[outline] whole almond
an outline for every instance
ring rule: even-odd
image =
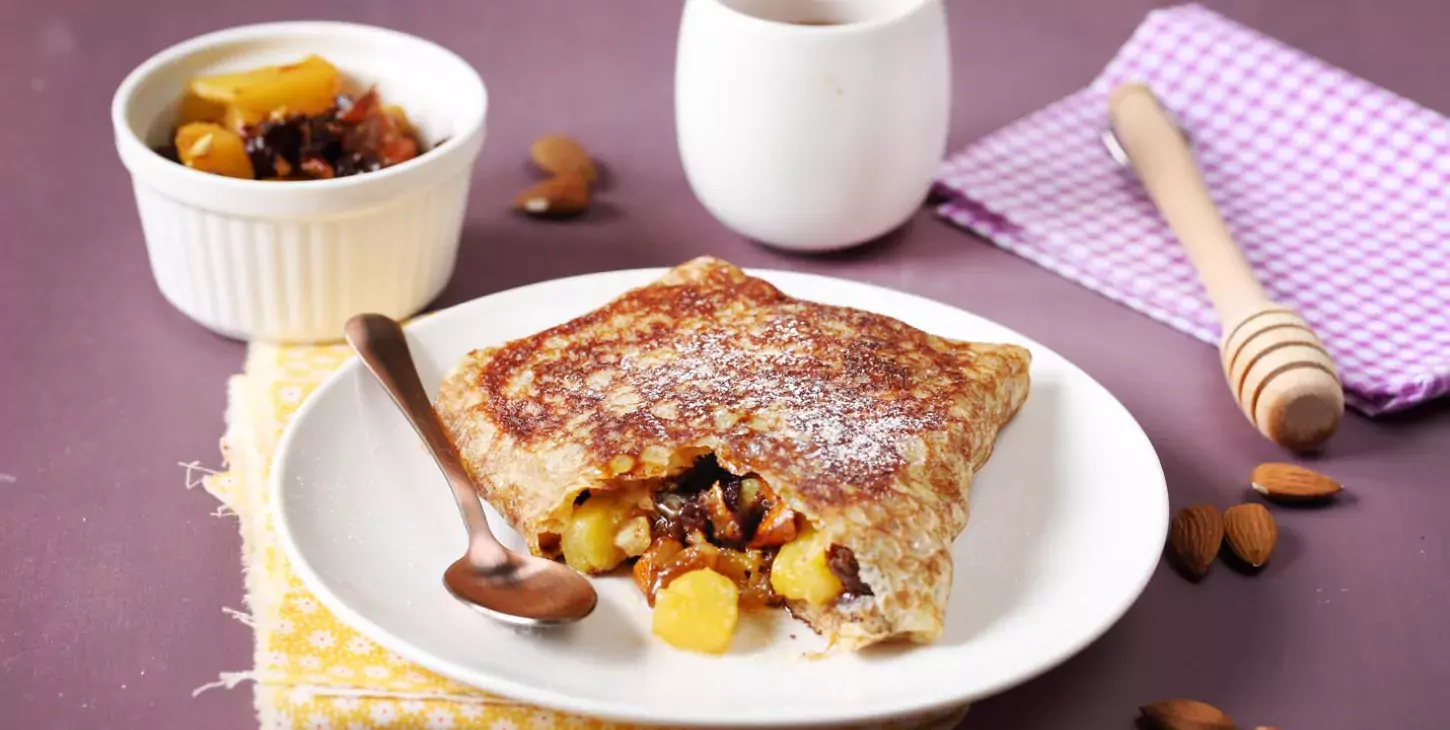
[[[540,182],[521,192],[514,200],[515,207],[527,214],[539,217],[564,217],[577,215],[585,211],[589,204],[589,186],[579,174],[564,173]]]
[[[592,185],[597,179],[597,171],[585,148],[572,138],[559,134],[550,134],[539,137],[532,145],[530,150],[531,158],[538,167],[554,176],[569,173],[580,175],[586,182]]]
[[[1223,515],[1225,534],[1230,548],[1235,555],[1253,567],[1260,567],[1267,562],[1277,542],[1278,532],[1276,522],[1267,508],[1258,503],[1245,503],[1228,508]]]
[[[1141,706],[1140,713],[1151,722],[1153,727],[1163,730],[1236,730],[1237,726],[1226,714],[1209,704],[1194,700],[1184,699],[1169,699]]]
[[[1251,476],[1252,488],[1270,500],[1285,502],[1301,502],[1325,499],[1333,496],[1342,490],[1342,486],[1336,481],[1327,476],[1306,468],[1287,463],[1263,463],[1254,469]]]
[[[1170,545],[1180,561],[1192,574],[1198,577],[1205,575],[1219,551],[1223,540],[1224,528],[1222,517],[1217,509],[1209,505],[1195,505],[1180,510],[1174,518],[1170,526]]]

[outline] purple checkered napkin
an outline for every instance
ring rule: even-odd
[[[938,185],[950,198],[938,212],[1000,246],[1210,344],[1217,344],[1219,323],[1188,259],[1131,172],[1119,168],[1100,143],[1110,90],[1123,81],[1145,81],[1180,120],[1225,220],[1270,296],[1295,308],[1311,323],[1338,364],[1351,406],[1371,416],[1396,411],[1450,392],[1450,120],[1194,4],[1152,12],[1113,61],[1089,87],[975,143],[943,163]]]

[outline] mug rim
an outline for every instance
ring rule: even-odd
[[[748,13],[733,6],[729,0],[690,0],[694,2],[704,2],[717,6],[728,14],[758,26],[775,28],[779,32],[793,32],[836,35],[865,32],[903,22],[928,5],[941,4],[943,0],[906,0],[898,11],[884,16],[855,22],[810,25],[770,19]]]

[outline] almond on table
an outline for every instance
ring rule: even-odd
[[[1226,540],[1232,551],[1236,556],[1253,567],[1261,567],[1267,562],[1277,542],[1278,532],[1277,524],[1268,509],[1257,503],[1246,503],[1231,507],[1223,513]]]
[[[1216,707],[1204,702],[1188,699],[1170,699],[1147,704],[1139,707],[1141,715],[1147,722],[1149,727],[1161,730],[1236,730],[1237,726],[1232,719]]]
[[[1210,505],[1195,505],[1180,510],[1170,524],[1170,545],[1183,565],[1194,577],[1201,578],[1207,573],[1219,551],[1223,541],[1224,529],[1223,517],[1217,509]]]
[[[1282,502],[1308,502],[1328,499],[1342,491],[1342,486],[1334,479],[1309,469],[1291,463],[1262,463],[1252,471],[1251,480],[1252,488],[1270,500]]]

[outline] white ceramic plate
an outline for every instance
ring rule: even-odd
[[[280,443],[272,474],[272,506],[283,545],[299,576],[338,617],[397,654],[459,681],[531,703],[612,720],[677,725],[770,725],[841,724],[936,710],[980,698],[1036,676],[1074,654],[1109,628],[1141,593],[1159,558],[1169,519],[1164,476],[1152,445],[1130,414],[1101,385],[1054,352],[1004,327],[940,303],[864,284],[795,273],[756,271],[790,295],[877,311],[946,337],[1021,343],[1033,352],[1031,395],[972,486],[972,519],[954,546],[956,573],[943,637],[934,645],[820,659],[802,656],[821,645],[808,628],[785,617],[743,625],[730,654],[716,658],[675,651],[650,636],[648,607],[628,577],[598,579],[600,606],[584,623],[562,631],[534,635],[516,632],[454,601],[441,586],[442,570],[464,551],[464,533],[448,489],[402,417],[356,359],[343,366],[300,408]],[[541,283],[492,295],[432,315],[407,327],[411,346],[431,393],[447,368],[470,349],[526,335],[572,318],[662,274],[663,269],[604,273]],[[491,513],[496,529],[517,547],[522,541]]]

